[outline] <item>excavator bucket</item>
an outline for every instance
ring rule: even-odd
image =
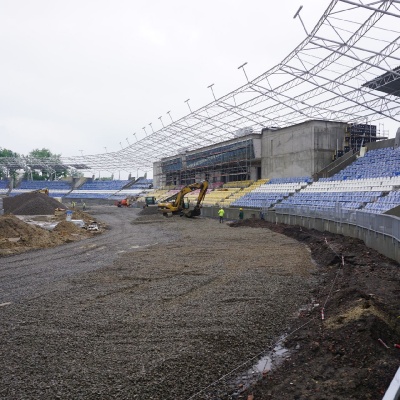
[[[192,218],[200,215],[201,214],[200,209],[201,208],[195,208],[191,210],[190,210],[186,213],[184,215],[189,218]]]

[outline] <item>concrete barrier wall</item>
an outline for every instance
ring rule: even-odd
[[[370,229],[364,228],[350,223],[338,222],[321,218],[317,218],[285,214],[278,214],[270,211],[263,216],[265,220],[276,223],[281,223],[291,225],[296,225],[311,229],[315,229],[319,231],[327,231],[332,233],[360,239],[369,247],[394,260],[400,263],[400,242],[396,239],[383,233],[376,232]],[[218,207],[204,207],[201,212],[203,217],[218,218]],[[239,209],[225,209],[225,218],[228,220],[238,220]],[[244,209],[244,219],[254,218],[260,219],[260,214],[258,210]]]

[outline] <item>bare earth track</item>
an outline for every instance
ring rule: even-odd
[[[359,256],[357,247],[346,260],[353,260],[341,272],[326,308],[327,320],[321,322],[318,309],[298,315],[298,310],[313,301],[324,302],[341,261],[329,248],[324,252],[324,237],[291,228],[277,233],[262,224],[254,228],[254,221],[239,229],[207,219],[164,218],[130,209],[102,206],[88,211],[109,228],[102,235],[53,248],[0,258],[0,303],[1,323],[0,359],[4,361],[0,378],[0,398],[9,399],[136,399],[216,399],[213,393],[222,393],[217,386],[204,390],[209,385],[275,343],[280,336],[309,321],[305,327],[288,336],[286,345],[294,350],[284,369],[277,369],[248,391],[239,388],[219,398],[246,398],[250,392],[258,399],[377,399],[394,374],[399,357],[392,343],[399,337],[399,269],[397,264],[369,251],[367,259]],[[390,351],[379,344],[376,335],[391,345]],[[361,308],[355,318],[346,316],[357,307]],[[313,251],[320,266],[311,261],[309,248]],[[352,394],[339,394],[348,385]],[[346,380],[343,389],[336,376]],[[280,233],[289,233],[306,244]],[[340,239],[329,237],[330,244]],[[334,250],[342,252],[338,243]]]

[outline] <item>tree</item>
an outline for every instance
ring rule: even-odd
[[[2,148],[0,148],[0,179],[8,178],[11,177],[15,177],[16,171],[8,166],[11,164],[8,162],[3,162],[2,163],[1,158],[12,158],[19,157],[19,154],[8,149]]]
[[[61,163],[60,159],[61,155],[59,154],[53,154],[49,149],[44,148],[40,149],[35,149],[30,152],[28,156],[38,160],[37,164],[41,164],[41,167],[33,169],[30,174],[26,173],[25,178],[30,178],[34,180],[48,180],[57,179],[57,177],[67,176],[67,169],[54,169],[53,166],[57,164],[60,165]],[[42,163],[40,161],[40,159],[44,159]]]
[[[58,155],[52,154],[50,150],[48,149],[43,148],[41,149],[36,149],[32,150],[29,154],[30,157],[37,158],[54,158],[58,160],[59,160],[60,156],[61,155]]]

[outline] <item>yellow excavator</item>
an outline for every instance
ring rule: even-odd
[[[48,188],[44,188],[42,189],[35,190],[31,193],[39,193],[49,195],[49,191]]]
[[[169,214],[177,215],[176,214],[190,218],[200,215],[201,204],[206,194],[208,187],[208,181],[204,181],[200,183],[195,183],[188,185],[183,188],[176,194],[167,199],[162,203],[158,203],[158,209],[166,216]],[[185,195],[197,189],[200,189],[196,204],[193,209],[189,209],[190,205],[188,201],[185,201]]]

